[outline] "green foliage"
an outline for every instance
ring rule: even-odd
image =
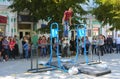
[[[32,16],[34,20],[38,20],[37,21],[41,19],[42,20],[48,21],[48,17],[52,18],[52,20],[48,23],[48,27],[46,28],[44,28],[44,31],[48,31],[46,30],[49,29],[49,24],[52,22],[56,22],[61,23],[64,11],[68,9],[70,7],[72,7],[74,11],[74,16],[76,16],[76,12],[77,13],[82,15],[88,13],[86,12],[81,8],[80,3],[83,3],[87,0],[13,0],[13,4],[8,7],[13,9],[13,11],[17,11],[18,13],[24,11],[26,11],[30,13],[28,14]],[[42,28],[41,31],[43,31],[43,30]]]
[[[110,30],[116,29],[119,30],[120,28],[120,0],[96,0],[96,3],[100,4],[99,5],[99,7],[95,8],[93,12],[94,15],[96,15],[96,17],[99,21],[103,23],[103,25],[107,24],[108,23],[114,27],[110,28]]]

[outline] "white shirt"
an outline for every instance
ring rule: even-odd
[[[120,37],[117,37],[116,40],[116,44],[120,44]]]
[[[104,45],[104,40],[102,39],[98,39],[98,45]]]

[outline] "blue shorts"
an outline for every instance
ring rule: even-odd
[[[68,21],[64,21],[64,37],[68,37],[69,27],[69,22]]]

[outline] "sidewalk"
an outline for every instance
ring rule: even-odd
[[[119,79],[120,75],[120,54],[105,54],[105,55],[101,57],[101,60],[108,65],[112,72],[112,73],[105,75],[97,77],[93,76],[86,75],[81,73],[77,75],[70,75],[67,73],[57,70],[53,71],[49,71],[40,73],[30,73],[26,72],[30,67],[30,60],[21,59],[8,61],[9,62],[0,62],[0,79]],[[84,60],[84,58],[85,57],[81,56],[79,57],[80,61]],[[47,60],[47,58],[43,59],[44,58],[40,58],[40,60]]]

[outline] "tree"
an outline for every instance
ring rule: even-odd
[[[42,20],[48,21],[48,17],[49,18],[53,19],[48,23],[48,27],[51,22],[56,22],[61,23],[61,22],[63,15],[64,11],[68,9],[69,7],[73,7],[74,11],[74,15],[76,15],[76,13],[80,14],[82,15],[86,13],[81,7],[80,4],[85,2],[87,0],[13,0],[13,4],[8,7],[13,9],[11,10],[13,11],[17,11],[19,13],[23,11],[25,11],[29,12],[29,14],[31,17],[32,15],[33,21],[37,21],[41,19]]]
[[[120,28],[120,0],[96,0],[96,3],[99,4],[99,7],[95,8],[93,12],[94,15],[96,15],[96,17],[99,21],[103,23],[103,25],[107,24],[108,23],[114,27],[110,28],[110,30],[116,29],[119,30]]]

